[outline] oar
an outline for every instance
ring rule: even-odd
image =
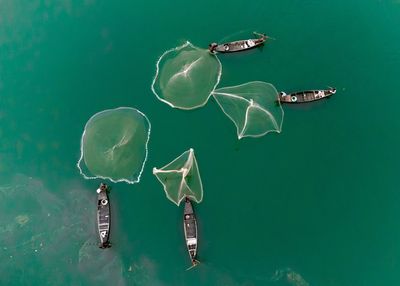
[[[275,38],[268,36],[264,33],[253,32],[253,34],[260,37],[261,35],[261,37],[265,37],[269,39],[276,40]]]
[[[199,264],[201,264],[199,263],[201,262],[196,259],[194,259],[192,263],[193,263],[192,266],[191,266],[185,270],[187,271],[195,267]]]

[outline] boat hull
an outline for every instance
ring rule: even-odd
[[[110,204],[108,196],[107,191],[102,191],[98,194],[97,205],[97,225],[100,242],[99,245],[100,248],[106,248],[111,246],[109,241],[110,235],[110,227],[111,221],[110,208]]]
[[[197,222],[193,209],[192,205],[189,199],[186,199],[185,203],[184,212],[183,224],[184,228],[184,232],[186,244],[190,258],[193,264],[197,263],[196,262],[197,248]]]
[[[336,89],[331,89],[327,90],[310,90],[287,94],[283,92],[280,93],[279,97],[279,101],[282,103],[288,103],[295,104],[311,102],[319,100],[330,97],[331,96],[336,93]]]
[[[215,53],[233,53],[253,49],[262,45],[263,45],[268,37],[265,35],[257,33],[254,34],[260,37],[259,38],[253,39],[248,39],[230,42],[225,43],[221,44],[213,43],[210,44],[209,47],[210,52]]]

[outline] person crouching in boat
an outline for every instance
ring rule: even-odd
[[[106,191],[107,189],[107,185],[103,183],[101,183],[99,187],[96,191],[98,194],[103,191]]]
[[[262,34],[262,35],[259,39],[255,40],[254,39],[254,44],[258,44],[264,42],[267,38],[268,37],[264,34]]]
[[[217,43],[213,43],[209,44],[209,50],[211,53],[215,53],[215,50],[218,45]]]

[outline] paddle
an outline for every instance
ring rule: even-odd
[[[194,259],[193,265],[186,269],[186,271],[190,270],[200,264],[200,263],[201,262],[196,259]]]
[[[259,37],[264,37],[269,39],[276,40],[275,38],[268,36],[264,33],[253,32],[253,34]]]

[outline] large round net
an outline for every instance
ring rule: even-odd
[[[153,168],[153,173],[164,187],[167,198],[177,205],[186,197],[188,197],[198,203],[202,201],[203,195],[203,189],[201,179],[197,162],[194,154],[194,150],[190,149],[160,169]]]
[[[106,110],[96,114],[90,118],[85,127],[81,141],[81,156],[77,165],[82,175],[88,179],[99,178],[108,179],[114,182],[124,181],[130,183],[134,183],[139,182],[147,157],[147,146],[150,136],[150,130],[151,126],[149,121],[143,113],[133,108],[122,107],[116,109]]]
[[[157,62],[156,69],[156,74],[152,84],[152,90],[158,99],[175,108],[186,109],[192,109],[200,107],[206,104],[212,92],[219,82],[221,74],[222,68],[221,64],[217,57],[205,49],[201,49],[192,45],[189,41],[183,45],[167,51],[161,56]]]
[[[234,123],[237,129],[237,135],[239,139],[247,136],[252,137],[259,137],[271,132],[281,132],[284,113],[278,98],[278,93],[274,86],[268,83],[259,81],[255,81],[236,86],[226,87],[217,89],[212,93],[215,99],[223,111]]]

